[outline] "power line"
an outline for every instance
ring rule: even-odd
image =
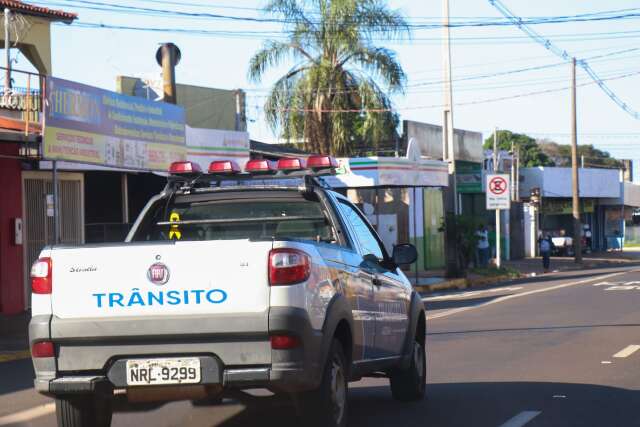
[[[74,7],[90,10],[106,11],[110,12],[156,16],[167,16],[189,18],[200,18],[235,21],[241,21],[257,23],[269,23],[296,24],[297,20],[229,15],[205,12],[193,12],[114,4],[88,0],[59,0],[68,3],[50,2],[45,2],[45,4],[67,7],[73,2]],[[521,19],[521,24],[515,24],[508,20],[471,20],[464,22],[449,23],[449,27],[455,28],[468,27],[507,26],[524,24],[529,25],[562,23],[621,20],[640,18],[640,13],[635,12],[640,9],[632,9],[632,11],[623,12],[613,11],[606,11],[586,14],[570,15]],[[444,24],[437,22],[432,23],[419,21],[412,23],[408,21],[406,27],[412,29],[435,29],[442,28]],[[353,23],[342,19],[338,24],[349,25]],[[309,21],[311,25],[319,22]],[[405,28],[405,24],[400,27]]]
[[[329,109],[319,110],[304,108],[284,108],[276,109],[274,111],[287,112],[310,113],[308,112],[333,113],[384,113],[402,110],[417,110],[437,108],[442,108],[444,104],[427,105],[408,107],[391,108],[357,109]],[[484,99],[455,103],[454,106],[466,106],[503,101],[538,95],[553,93],[568,90],[569,86],[528,92],[513,95]],[[616,80],[633,76],[640,75],[640,71],[637,71],[602,80]],[[576,85],[580,87],[596,84],[594,80]]]
[[[489,0],[489,3],[495,7],[501,13],[535,41],[545,47],[545,48],[566,61],[570,59],[569,55],[566,51],[559,48],[552,43],[549,39],[545,38],[535,31],[527,26],[522,19],[513,14],[506,6],[502,4],[500,0]],[[614,91],[605,84],[603,79],[600,78],[584,59],[580,59],[575,61],[592,79],[603,91],[611,99],[622,109],[636,119],[640,121],[640,113],[631,108],[616,95]]]

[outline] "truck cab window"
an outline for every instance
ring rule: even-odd
[[[377,259],[381,261],[385,259],[385,253],[377,239],[368,225],[359,212],[351,205],[342,200],[339,200],[338,206],[346,221],[348,221],[355,233],[362,250],[362,255],[374,255]]]

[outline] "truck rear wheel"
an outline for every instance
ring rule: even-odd
[[[310,392],[306,392],[299,396],[302,407],[302,416],[307,426],[322,427],[345,427],[347,423],[347,396],[348,392],[347,361],[341,343],[334,338],[325,365],[321,383],[319,388]]]
[[[56,398],[56,410],[57,422],[59,427],[108,427],[111,425],[112,413],[112,409],[108,400],[91,395],[78,395],[74,396],[61,396]]]
[[[410,365],[405,369],[394,371],[390,377],[390,384],[393,397],[397,400],[405,402],[420,400],[424,398],[426,387],[426,356],[424,343],[416,339],[414,344],[411,361]]]

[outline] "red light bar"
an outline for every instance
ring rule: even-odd
[[[255,173],[272,173],[276,171],[276,169],[273,162],[265,159],[253,159],[246,163],[245,170],[246,172]]]
[[[324,169],[333,169],[339,167],[338,163],[336,159],[330,156],[320,155],[313,155],[308,157],[307,162],[307,166],[311,169],[315,170]]]
[[[184,174],[201,173],[201,167],[196,163],[188,161],[179,161],[172,163],[169,169],[169,173],[174,174]]]
[[[306,169],[306,164],[305,160],[298,158],[283,158],[278,160],[277,167],[278,170],[289,171],[294,171]]]
[[[241,172],[240,168],[236,162],[231,160],[217,160],[219,161],[214,161],[209,165],[208,172],[212,174],[233,174]]]

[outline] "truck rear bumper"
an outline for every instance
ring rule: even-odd
[[[102,319],[64,320],[53,317],[49,329],[47,318],[33,318],[30,327],[30,341],[52,340],[56,346],[56,358],[34,359],[35,374],[35,389],[46,394],[85,393],[126,388],[126,360],[136,358],[160,358],[178,356],[198,357],[201,361],[201,385],[221,385],[226,388],[247,388],[262,387],[289,392],[316,388],[321,375],[322,333],[313,330],[306,311],[289,308],[271,308],[269,315],[270,331],[252,332],[238,330],[238,326],[248,326],[250,319],[227,325],[225,332],[210,332],[222,330],[203,328],[209,319],[188,319],[188,325],[182,322],[186,319],[155,320],[155,326],[147,319],[127,324],[119,320],[115,322]],[[289,350],[271,350],[269,333],[286,333],[299,337],[300,347]]]

